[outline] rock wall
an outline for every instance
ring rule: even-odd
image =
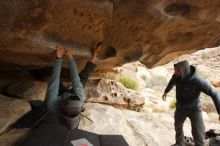
[[[165,63],[182,54],[189,53],[202,48],[220,46],[220,0],[188,0],[137,0],[86,0],[82,1],[78,0],[28,0],[6,0],[8,1],[1,0],[0,3],[0,62],[1,66],[8,68],[9,66],[30,69],[41,68],[51,66],[54,59],[53,54],[55,46],[74,48],[77,63],[80,69],[91,56],[90,49],[95,43],[101,40],[104,44],[102,51],[99,55],[97,63],[99,68],[95,71],[102,73],[112,67],[136,60],[140,61],[148,67],[154,67]]]
[[[107,79],[103,79],[98,83],[97,87],[91,87],[91,88],[87,86],[86,91],[86,95],[85,93],[86,98],[85,102],[100,103],[114,106],[115,107],[123,109],[128,109],[132,110],[139,111],[141,110],[145,103],[145,100],[143,96],[137,91],[130,89],[125,88],[123,85],[114,80]]]

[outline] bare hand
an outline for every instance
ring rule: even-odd
[[[219,122],[220,120],[220,114],[219,116]]]
[[[58,58],[62,58],[65,52],[65,49],[61,48],[56,48],[56,57]]]
[[[68,58],[69,59],[73,59],[73,55],[74,53],[72,49],[68,48],[66,50],[66,54]]]
[[[164,92],[163,96],[162,94],[162,98],[165,102],[166,100],[167,93]]]

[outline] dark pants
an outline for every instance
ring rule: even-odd
[[[174,123],[176,134],[176,144],[180,146],[184,146],[184,137],[183,128],[183,124],[187,117],[190,119],[191,123],[192,130],[192,134],[195,144],[195,146],[204,146],[205,138],[205,129],[203,120],[202,113],[200,109],[192,109],[188,110],[182,109],[176,109],[174,117],[175,123]]]

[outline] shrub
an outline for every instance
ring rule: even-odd
[[[167,82],[167,78],[164,76],[156,76],[152,79],[153,81],[153,86],[166,86]]]
[[[172,100],[170,103],[169,107],[172,109],[175,109],[176,107],[176,100]]]
[[[146,82],[146,87],[148,88],[152,88],[156,90],[164,90],[165,86],[166,88],[167,82],[167,78],[163,76],[155,75],[149,80],[144,81]]]
[[[135,90],[138,90],[139,86],[138,88],[138,83],[134,80],[130,78],[125,76],[121,76],[119,79],[119,82],[125,86],[127,88]]]

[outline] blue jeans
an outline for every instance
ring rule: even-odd
[[[53,69],[52,75],[50,79],[47,91],[46,96],[45,102],[47,106],[52,112],[57,113],[58,109],[59,109],[59,105],[60,97],[58,96],[59,92],[60,78],[61,69],[62,61],[61,59],[56,59],[54,64]],[[74,60],[70,60],[69,62],[70,78],[72,82],[73,90],[73,91],[80,99],[82,103],[84,100],[84,93],[82,84],[79,77],[76,64]]]

